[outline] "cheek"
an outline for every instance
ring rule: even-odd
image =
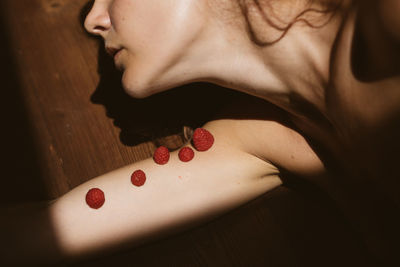
[[[174,68],[179,64],[186,54],[187,49],[201,30],[204,23],[202,18],[194,7],[196,5],[189,5],[190,0],[142,0],[134,1],[120,0],[116,0],[112,10],[114,18],[113,25],[117,39],[126,50],[121,59],[124,69],[122,83],[127,93],[136,98],[142,98],[168,89],[174,87],[176,83],[184,83],[181,73],[182,68]],[[125,6],[121,5],[125,2]]]
[[[133,1],[131,0],[115,0],[110,10],[110,15],[112,19],[112,23],[115,30],[122,42],[127,42],[126,46],[130,46],[137,47],[138,49],[147,47],[152,44],[160,46],[160,42],[167,40],[167,38],[173,34],[174,25],[174,21],[178,17],[170,1],[148,0]]]

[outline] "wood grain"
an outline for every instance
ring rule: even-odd
[[[2,138],[4,145],[2,165],[5,173],[5,184],[0,191],[3,203],[52,199],[62,195],[78,185],[96,176],[150,156],[157,145],[164,143],[174,149],[183,144],[179,133],[183,125],[198,126],[215,114],[222,103],[227,103],[238,95],[228,90],[205,84],[196,84],[187,86],[143,100],[130,99],[123,91],[119,82],[120,74],[116,72],[98,40],[87,35],[82,26],[82,20],[89,4],[87,0],[2,0],[0,6],[2,15],[1,28],[1,65],[3,101],[1,112],[3,120]],[[307,185],[297,190],[282,187],[215,221],[182,234],[143,246],[97,259],[74,264],[80,266],[196,266],[331,266],[369,265],[368,258],[357,236],[329,199],[311,186]],[[201,101],[208,101],[208,110],[202,110]],[[211,91],[215,97],[210,101],[205,97]]]

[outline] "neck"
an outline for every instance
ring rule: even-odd
[[[316,25],[321,27],[311,27],[301,23],[294,24],[279,41],[263,45],[258,45],[250,38],[246,28],[236,28],[229,32],[218,23],[218,27],[209,27],[213,32],[206,32],[206,44],[202,43],[198,46],[199,53],[192,53],[199,56],[195,59],[198,64],[191,64],[203,69],[203,81],[211,82],[226,87],[238,90],[264,99],[287,111],[292,117],[296,125],[309,136],[327,136],[326,132],[329,131],[330,123],[327,117],[325,96],[329,79],[331,54],[336,37],[344,20],[342,13],[338,12],[335,16]],[[204,58],[205,53],[209,58]],[[206,54],[203,49],[207,49]],[[266,29],[265,34],[269,33]]]
[[[277,105],[295,115],[299,115],[296,101],[300,100],[305,103],[309,103],[323,111],[324,95],[329,76],[330,53],[342,20],[339,16],[335,16],[327,23],[323,27],[313,28],[300,23],[294,25],[278,42],[268,45],[255,45],[253,41],[248,38],[229,38],[227,42],[219,42],[219,48],[214,49],[212,62],[216,63],[209,78],[212,82],[257,96],[272,102]],[[247,36],[238,34],[234,36]]]

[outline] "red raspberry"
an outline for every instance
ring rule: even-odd
[[[214,138],[212,134],[207,130],[202,128],[198,128],[194,131],[193,135],[193,139],[192,139],[194,147],[199,151],[205,151],[211,148],[214,142]]]
[[[86,202],[91,208],[96,209],[100,208],[103,204],[104,204],[105,200],[104,192],[98,188],[93,188],[89,190],[86,195]]]
[[[178,154],[179,158],[182,162],[187,162],[193,159],[194,155],[194,151],[189,147],[183,147],[179,152]]]
[[[146,180],[146,176],[144,172],[141,170],[137,170],[133,172],[131,176],[131,181],[133,185],[138,186],[138,187],[143,185],[144,184]]]
[[[153,158],[156,163],[162,165],[166,164],[169,160],[170,156],[168,148],[164,147],[165,146],[161,146],[157,148],[154,153]]]

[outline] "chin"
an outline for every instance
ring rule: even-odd
[[[125,85],[123,82],[123,87],[125,92],[130,96],[137,99],[143,99],[148,97],[154,94],[155,93],[151,93],[147,90],[143,88],[137,87],[139,86],[129,85]]]
[[[151,86],[148,81],[143,75],[137,75],[139,74],[133,75],[132,73],[130,74],[126,71],[125,71],[122,77],[122,85],[124,89],[125,92],[130,96],[134,98],[140,99],[148,97],[154,94],[153,90],[151,90]]]
[[[154,76],[159,77],[162,75],[144,75],[144,73],[139,74],[137,73],[130,73],[126,71],[122,77],[122,84],[124,89],[127,94],[134,98],[141,99],[148,97],[153,95],[185,84],[184,82],[177,82],[177,79],[166,79],[162,80],[158,79],[154,79]]]

